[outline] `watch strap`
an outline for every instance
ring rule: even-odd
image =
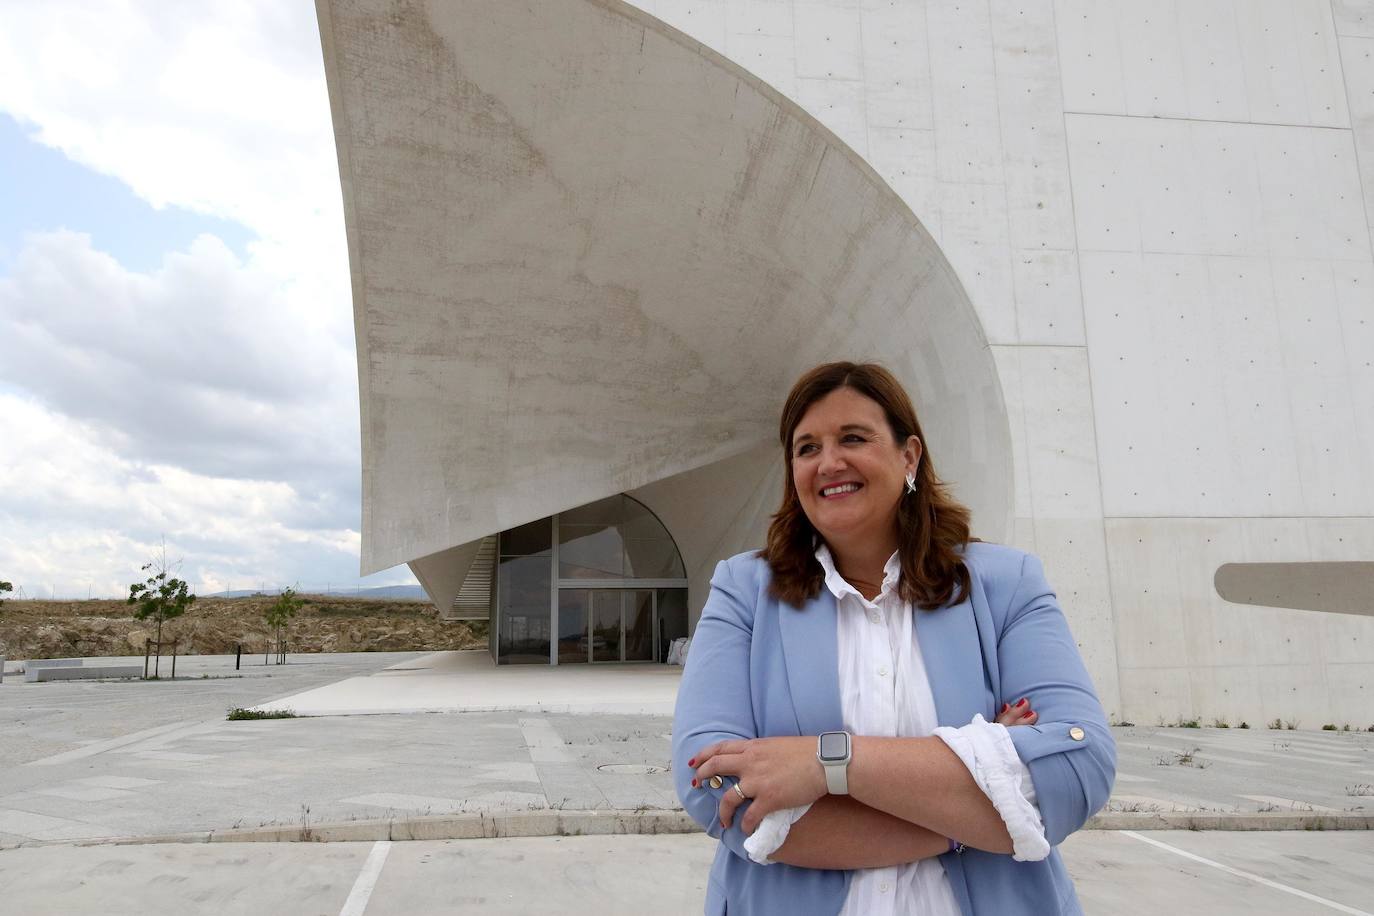
[[[835,763],[827,763],[823,764],[825,772],[828,794],[848,794],[847,777],[847,761]]]

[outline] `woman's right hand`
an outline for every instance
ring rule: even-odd
[[[1002,710],[996,717],[994,721],[1007,727],[1019,725],[1033,725],[1038,719],[1038,715],[1031,708],[1027,698],[1022,698],[1016,705],[1004,704]]]

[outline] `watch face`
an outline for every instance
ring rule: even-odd
[[[842,733],[826,733],[821,736],[820,741],[819,753],[822,760],[843,760],[847,755],[848,745],[847,736]]]

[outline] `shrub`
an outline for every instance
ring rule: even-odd
[[[289,710],[259,711],[238,707],[228,711],[227,720],[231,721],[242,720],[277,719],[298,717],[293,711]]]

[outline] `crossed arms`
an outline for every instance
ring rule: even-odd
[[[938,738],[884,738],[856,736],[849,771],[850,797],[825,795],[820,771],[812,750],[809,771],[804,770],[794,743],[784,756],[772,739],[755,739],[752,712],[715,708],[676,725],[673,760],[677,791],[690,815],[744,858],[743,841],[769,811],[813,801],[813,806],[794,826],[772,860],[813,868],[877,867],[914,861],[947,852],[949,836],[989,852],[1010,853],[1013,846],[1002,819],[958,757]],[[1010,696],[1034,696],[1040,725],[1009,729],[1018,754],[1031,771],[1048,842],[1055,846],[1106,802],[1114,778],[1115,751],[1099,701],[1037,558],[1026,554],[1006,608],[998,649],[1002,689]],[[726,563],[718,566],[680,691],[709,691],[718,696],[751,696],[748,683],[752,614]],[[750,790],[757,797],[733,810],[733,802],[721,803],[738,775],[751,787],[750,772],[786,772],[794,774],[788,786],[772,794]],[[721,789],[691,787],[689,781],[697,771],[687,763],[724,742]]]

